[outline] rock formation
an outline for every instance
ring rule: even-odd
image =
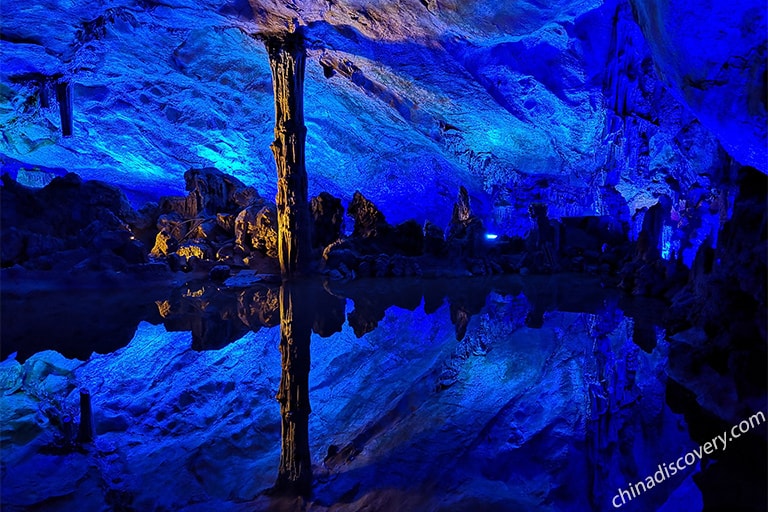
[[[303,108],[305,53],[303,31],[297,30],[289,33],[267,36],[265,42],[272,72],[275,110],[275,139],[271,145],[277,169],[277,212],[278,238],[277,249],[281,272],[284,278],[297,277],[308,273],[311,256],[311,239],[308,204],[307,179],[305,164],[305,149],[306,131]]]
[[[306,288],[302,289],[290,284],[284,284],[280,291],[280,348],[282,367],[280,386],[276,398],[280,404],[281,424],[281,453],[277,480],[274,488],[276,492],[306,496],[310,494],[312,482],[312,464],[309,447],[308,417],[311,412],[309,395],[310,341],[312,326],[312,313]]]

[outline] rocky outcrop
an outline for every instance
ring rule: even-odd
[[[766,321],[766,236],[768,229],[765,198],[768,188],[765,175],[752,168],[742,168],[738,179],[739,191],[734,203],[732,216],[723,226],[714,249],[708,241],[700,247],[691,270],[689,282],[674,297],[666,314],[669,333],[669,401],[674,410],[685,415],[686,421],[699,427],[690,433],[698,444],[759,412],[765,412],[768,365]],[[766,495],[751,490],[761,486],[766,474],[759,462],[766,451],[765,435],[753,432],[740,438],[727,452],[718,454],[696,477],[705,501],[716,507],[732,507],[758,510],[766,506]],[[736,496],[730,496],[733,488],[743,489]]]
[[[445,245],[444,231],[438,226],[427,220],[424,225],[423,231],[424,233],[424,250],[426,254],[433,256],[440,256],[444,255]]]
[[[2,207],[2,266],[7,267],[20,264],[28,268],[68,270],[77,265],[81,268],[112,268],[145,263],[147,250],[131,231],[131,224],[138,216],[129,204],[124,194],[117,187],[99,182],[82,180],[74,173],[53,179],[48,185],[40,189],[29,188],[17,183],[6,174],[3,178],[3,185],[0,190]]]
[[[379,209],[360,192],[356,191],[348,208],[348,214],[354,221],[352,236],[365,239],[380,236],[386,235],[389,227],[384,215]]]
[[[446,231],[446,243],[450,251],[461,256],[473,256],[480,255],[482,252],[485,230],[482,220],[473,213],[470,204],[469,194],[464,186],[460,186],[459,192],[457,200],[453,207],[453,210],[450,222]]]
[[[192,217],[200,215],[215,215],[219,213],[231,213],[249,205],[260,198],[257,192],[251,187],[247,187],[238,179],[222,172],[215,168],[208,167],[200,169],[190,169],[184,173],[184,181],[188,192],[187,200],[191,205],[190,212]]]
[[[682,4],[668,0],[631,0],[633,11],[651,50],[654,63],[659,68],[659,76],[694,113],[699,121],[717,136],[724,148],[740,163],[768,173],[768,154],[765,150],[765,141],[768,136],[766,102],[766,57],[768,50],[766,39],[766,11],[764,5],[749,1],[732,5],[724,3],[712,5],[702,0],[691,0]],[[709,12],[705,21],[691,15],[705,9]]]
[[[344,209],[340,199],[333,196],[326,192],[322,192],[318,195],[310,200],[310,213],[312,221],[312,247],[316,249],[325,247],[337,240],[343,235],[344,217]]]
[[[251,206],[244,209],[237,216],[234,227],[235,241],[236,245],[247,253],[258,251],[271,258],[278,258],[278,221],[276,208],[272,205],[265,206]]]

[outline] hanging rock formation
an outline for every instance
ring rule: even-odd
[[[279,493],[294,495],[310,495],[312,482],[312,469],[309,442],[308,420],[311,409],[309,397],[310,345],[312,322],[310,299],[306,289],[298,289],[290,284],[284,284],[280,291],[280,348],[282,364],[280,387],[276,398],[279,402],[282,420],[281,441],[281,454],[277,480],[274,489]]]
[[[272,72],[275,110],[275,139],[271,145],[277,169],[277,190],[278,256],[283,277],[289,278],[307,274],[311,256],[311,240],[308,205],[307,176],[305,165],[305,147],[306,131],[303,114],[303,94],[305,55],[303,32],[299,30],[281,35],[269,35],[265,40]]]

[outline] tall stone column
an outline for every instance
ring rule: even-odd
[[[282,421],[281,436],[281,454],[278,475],[274,489],[278,494],[307,496],[311,493],[312,479],[312,471],[309,444],[308,420],[311,410],[309,398],[310,344],[313,317],[311,304],[312,296],[307,290],[291,283],[284,283],[280,291],[280,305],[281,331],[280,348],[282,364],[281,380],[277,398],[280,404]]]
[[[296,31],[277,35],[270,35],[265,37],[272,75],[275,106],[275,139],[271,146],[276,163],[278,179],[276,200],[278,224],[278,255],[283,279],[300,276],[308,272],[311,255],[311,239],[308,204],[307,177],[305,165],[305,147],[306,131],[303,114],[303,89],[305,65],[305,51],[303,34],[299,26]]]

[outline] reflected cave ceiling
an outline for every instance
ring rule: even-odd
[[[275,194],[275,171],[271,151],[273,116],[271,78],[265,48],[254,35],[303,24],[308,41],[305,104],[310,195],[326,190],[348,201],[357,189],[379,205],[390,221],[427,218],[446,224],[458,186],[464,184],[492,227],[516,233],[531,201],[546,201],[553,215],[612,214],[628,219],[666,194],[676,203],[699,200],[722,181],[723,169],[736,162],[767,172],[766,129],[766,16],[764,3],[753,0],[722,5],[710,1],[632,0],[579,0],[502,2],[443,0],[337,0],[280,2],[268,0],[159,1],[155,0],[82,1],[42,0],[34,2],[2,1],[0,148],[4,170],[71,171],[120,185],[136,203],[183,191],[183,172],[192,167],[214,166],[253,185],[268,198]],[[66,81],[73,87],[74,136],[62,138],[55,86]]]

